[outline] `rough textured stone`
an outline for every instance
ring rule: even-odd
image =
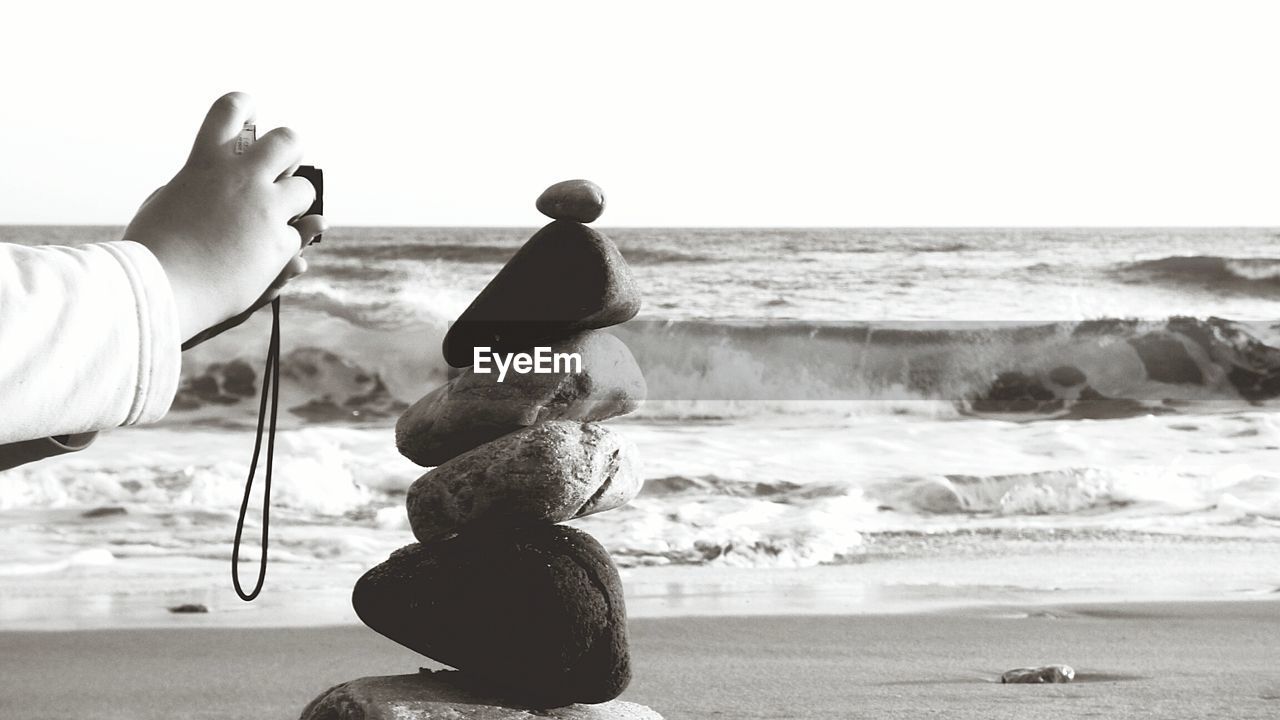
[[[1006,671],[1001,676],[1001,683],[1043,684],[1048,683],[1068,683],[1074,681],[1075,673],[1074,669],[1066,665],[1051,665],[1033,668],[1019,668]]]
[[[628,502],[637,495],[643,482],[633,463],[635,447],[622,436],[601,426],[571,421],[549,421],[502,437],[469,451],[426,473],[412,484],[408,492],[407,504],[410,523],[416,537],[423,542],[444,538],[470,526],[538,522],[557,522],[615,508]]]
[[[576,704],[549,710],[527,707],[475,687],[466,682],[464,673],[452,671],[423,671],[416,674],[367,677],[343,683],[321,694],[304,709],[300,720],[431,720],[435,719],[466,720],[532,720],[537,717],[555,720],[662,720],[661,715],[645,706],[619,700],[593,705]]]
[[[554,220],[565,220],[582,223],[589,223],[599,218],[605,207],[605,198],[602,189],[594,183],[583,179],[576,179],[556,183],[547,188],[536,201],[536,207],[538,211]]]
[[[632,412],[644,398],[647,388],[642,374],[626,345],[607,332],[591,330],[551,346],[555,353],[578,353],[582,360],[581,373],[509,373],[501,383],[496,373],[479,374],[469,370],[420,399],[401,416],[396,426],[396,445],[404,456],[423,466],[437,466],[466,451],[521,428],[550,420],[598,421]]]
[[[449,329],[442,344],[444,359],[454,367],[468,367],[474,362],[474,349],[480,345],[502,353],[526,351],[537,345],[547,345],[582,330],[617,325],[635,316],[640,307],[640,297],[626,262],[610,239],[582,224],[556,220],[539,230],[504,266]]]
[[[622,583],[606,551],[589,534],[561,525],[536,525],[520,528],[495,528],[429,544],[414,544],[401,549],[359,579],[353,593],[353,605],[360,619],[374,630],[419,653],[474,676],[487,687],[530,707],[555,707],[576,703],[602,703],[617,697],[631,680]]]

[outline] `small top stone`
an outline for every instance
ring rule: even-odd
[[[605,198],[602,189],[593,182],[583,179],[573,179],[553,184],[540,195],[536,202],[536,207],[539,212],[555,220],[563,220],[584,223],[589,223],[599,218],[604,210]]]

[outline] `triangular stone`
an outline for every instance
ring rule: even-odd
[[[475,347],[487,347],[502,353],[526,351],[539,344],[546,345],[583,329],[602,328],[622,323],[638,314],[641,301],[629,268],[611,239],[582,224],[556,220],[539,230],[504,266],[449,329],[442,344],[444,358],[453,368],[473,365]]]

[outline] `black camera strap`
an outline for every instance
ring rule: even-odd
[[[255,442],[236,527],[231,563],[233,586],[238,596],[246,602],[254,600],[260,592],[264,584],[267,565],[271,487],[278,404],[279,384],[280,318],[280,300],[278,296],[271,302],[272,314],[272,326],[266,362],[264,370]],[[268,395],[270,395],[270,414],[267,429],[267,448],[263,481],[263,498],[260,561],[257,582],[248,594],[244,591],[239,579],[239,560],[241,540],[262,445],[264,422],[267,413]]]
[[[255,442],[235,532],[231,562],[231,573],[235,592],[244,602],[253,601],[262,590],[267,567],[271,489],[279,393],[280,349],[280,313],[281,301],[278,296],[271,301],[272,323],[266,363],[263,374]],[[263,477],[263,497],[259,568],[257,580],[252,591],[245,593],[239,575],[239,558],[244,527],[262,446],[264,427],[267,435],[265,466]],[[296,168],[294,175],[309,180],[315,191],[315,200],[304,215],[323,214],[323,170],[306,165]],[[319,243],[322,236],[316,235],[309,244]],[[268,397],[270,401],[270,411],[268,423]]]

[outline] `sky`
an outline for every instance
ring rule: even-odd
[[[194,11],[180,2],[8,3],[1,32],[0,223],[125,224],[144,197],[180,167],[209,102],[228,90],[246,90],[257,100],[259,132],[284,124],[301,132],[309,162],[325,168],[327,216],[334,225],[538,225],[534,199],[551,182],[584,176],[604,186],[609,204],[600,224],[618,226],[1280,226],[1280,5],[1266,2],[1086,1],[723,2],[708,0],[630,2],[252,2]]]

